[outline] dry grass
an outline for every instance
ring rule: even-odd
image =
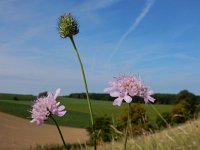
[[[175,127],[166,129],[158,133],[141,136],[135,139],[129,139],[127,146],[127,150],[199,150],[200,148],[200,120],[195,120],[197,121],[192,121],[188,122],[185,124]],[[108,144],[103,145],[98,148],[100,150],[122,150],[123,148],[123,141],[121,142],[115,142]]]

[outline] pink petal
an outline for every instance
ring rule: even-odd
[[[60,95],[61,90],[62,89],[58,88],[55,93],[54,95],[54,99],[55,99],[59,96],[57,95]]]
[[[51,92],[48,92],[47,95],[48,99],[50,97],[51,98],[53,96]]]
[[[42,125],[43,123],[43,121],[36,120],[36,124],[38,125]]]
[[[150,101],[146,98],[144,98],[145,105],[146,104],[150,103],[148,102]]]
[[[64,115],[66,115],[64,114],[68,111],[62,111],[58,113],[58,117],[59,115],[60,117]]]
[[[109,92],[113,89],[111,88],[106,88],[105,87],[104,92]]]
[[[129,91],[129,95],[134,97],[135,96],[137,95],[138,91],[136,89],[132,89]]]
[[[155,93],[151,90],[149,90],[148,93],[149,95],[153,95]]]
[[[149,101],[154,102],[155,100],[153,97],[149,96],[148,99]]]
[[[53,114],[57,114],[58,113],[58,109],[54,108],[56,109],[54,109],[50,112]]]
[[[57,101],[56,106],[59,106],[60,102],[58,102]]]
[[[34,119],[33,118],[30,122],[31,123],[33,123],[37,120]]]
[[[119,97],[118,98],[114,100],[113,105],[116,106],[121,106],[121,104],[123,100],[123,98]]]
[[[113,97],[119,97],[120,93],[116,91],[114,91],[110,93],[110,96]]]
[[[58,111],[61,111],[65,109],[65,106],[62,105],[58,107]]]
[[[130,96],[126,95],[125,97],[124,95],[124,100],[128,103],[129,103],[133,100],[132,99]]]

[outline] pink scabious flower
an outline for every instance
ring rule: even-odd
[[[121,106],[121,104],[123,100],[127,102],[127,103],[131,103],[134,96],[138,96],[144,98],[144,102],[146,103],[153,102],[156,100],[152,97],[151,96],[153,93],[149,88],[144,85],[137,77],[130,75],[123,75],[118,77],[117,77],[115,81],[111,81],[107,82],[109,83],[111,87],[107,88],[104,89],[104,92],[106,92],[110,93],[110,96],[113,97],[118,97],[114,100],[113,105],[116,106]]]
[[[39,125],[43,124],[45,120],[47,120],[50,115],[64,116],[63,115],[67,112],[63,109],[65,109],[65,106],[61,105],[60,106],[60,102],[57,102],[56,99],[60,93],[61,90],[59,89],[57,89],[54,95],[51,93],[49,91],[46,97],[41,97],[34,101],[34,103],[30,112],[32,113],[31,118],[33,119],[29,122],[34,123],[35,121],[37,125]]]

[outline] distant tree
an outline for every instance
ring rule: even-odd
[[[175,104],[176,100],[176,94],[166,94],[156,93],[158,94],[154,94],[154,98],[156,99],[156,103],[165,104]]]
[[[198,103],[197,98],[194,94],[189,92],[190,91],[184,90],[180,91],[177,95],[177,101],[175,102],[179,103],[183,101],[187,102],[189,106],[188,106],[190,109],[190,114],[193,115],[196,111],[196,107]]]
[[[42,97],[46,97],[48,93],[47,91],[43,92],[42,92],[38,94],[38,98]]]

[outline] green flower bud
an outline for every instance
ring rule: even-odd
[[[78,23],[76,19],[74,18],[73,17],[70,13],[69,13],[65,15],[60,17],[59,20],[59,30],[60,36],[61,38],[72,37],[72,36],[77,34],[78,33],[79,33]]]

